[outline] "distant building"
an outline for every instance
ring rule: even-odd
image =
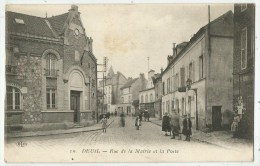
[[[111,113],[115,111],[118,104],[122,103],[121,102],[120,97],[121,99],[121,93],[120,88],[127,82],[127,78],[120,72],[114,73],[112,66],[111,66],[108,72],[105,80],[104,89],[104,106],[105,112],[109,112]],[[101,80],[99,84],[99,89],[102,91],[103,82]]]
[[[255,60],[255,4],[235,4],[234,9],[234,43],[233,66],[233,96],[234,110],[240,114],[241,120],[239,127],[240,135],[242,137],[249,138],[253,138],[254,126],[254,82],[255,64],[254,66]]]
[[[147,80],[145,79],[144,74],[140,74],[140,77],[132,79],[133,78],[128,78],[128,81],[120,88],[121,90],[121,103],[118,107],[117,110],[120,111],[124,111],[127,115],[131,114],[135,114],[135,110],[136,111],[134,106],[133,103],[139,100],[139,91],[144,90],[147,84]]]
[[[140,91],[139,94],[139,107],[141,111],[145,111],[146,110],[148,111],[150,116],[153,117],[155,116],[155,110],[154,106],[155,100],[155,89],[153,81],[153,77],[155,76],[154,70],[150,70],[148,73],[148,80],[147,85],[145,89]]]
[[[189,41],[173,47],[173,55],[168,57],[168,65],[162,74],[162,113],[167,112],[171,114],[173,111],[177,111],[181,115],[190,114],[194,130],[195,129],[202,129],[206,127],[210,128],[214,130],[219,130],[225,127],[225,128],[229,129],[232,119],[232,99],[233,89],[232,85],[233,53],[233,13],[229,11],[211,22],[200,29]]]
[[[5,105],[6,125],[11,127],[14,126],[20,126],[24,127],[31,123],[35,127],[39,124],[52,123],[73,123],[83,125],[87,124],[95,118],[95,113],[97,109],[97,60],[92,51],[92,39],[86,35],[77,6],[72,5],[69,12],[55,16],[43,18],[9,11],[6,12],[6,96]]]
[[[162,79],[161,74],[156,74],[152,77],[153,80],[155,92],[155,98],[154,105],[155,113],[155,117],[159,119],[162,119]],[[161,69],[161,73],[163,72],[163,69]]]

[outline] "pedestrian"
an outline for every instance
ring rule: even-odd
[[[234,114],[234,118],[231,126],[231,130],[233,134],[233,138],[237,138],[238,136],[238,127],[240,120],[239,114],[236,112]]]
[[[175,110],[174,112],[171,119],[171,124],[172,138],[170,139],[175,139],[175,136],[179,136],[180,132],[179,116],[179,115]]]
[[[125,127],[125,115],[123,111],[122,111],[120,115],[121,119],[120,117],[121,125],[123,127]]]
[[[149,111],[147,115],[148,121],[149,123],[150,119],[149,121],[150,116]]]
[[[183,126],[182,135],[183,133],[186,137],[185,141],[190,141],[190,135],[192,135],[191,126],[192,128],[192,123],[190,119],[190,115],[188,113],[188,117],[187,115],[184,115]]]
[[[102,127],[103,132],[106,132],[107,124],[107,119],[105,115],[104,114],[102,121],[101,119]]]
[[[139,124],[141,124],[139,116],[137,116],[135,122],[136,129],[139,130],[139,128],[141,125]]]
[[[168,133],[169,131],[171,136],[171,131],[170,133],[171,129],[170,124],[170,117],[169,117],[167,112],[166,112],[163,117],[162,122],[162,131],[166,132],[165,133],[165,136],[169,136]]]
[[[142,119],[142,113],[139,113],[140,125],[141,127]]]

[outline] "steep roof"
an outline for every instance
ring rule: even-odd
[[[112,66],[111,66],[108,72],[107,76],[109,77],[113,77],[115,74],[113,70]]]
[[[133,83],[137,80],[139,79],[137,78],[133,79],[131,79],[126,82],[120,89],[128,88],[131,87]]]
[[[48,25],[45,20],[45,18],[38,17],[24,14],[8,11],[6,13],[6,26],[7,32],[19,33],[24,34],[34,35],[39,36],[55,38],[55,34],[52,31]]]
[[[66,21],[69,15],[69,13],[65,13],[60,15],[50,17],[46,19],[50,22],[50,23],[53,29],[58,34],[62,33],[63,28]]]

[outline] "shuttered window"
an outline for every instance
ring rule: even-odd
[[[247,28],[244,28],[241,33],[241,69],[245,69],[247,66]]]
[[[181,87],[185,86],[185,69],[183,66],[180,70],[180,75],[181,83]]]

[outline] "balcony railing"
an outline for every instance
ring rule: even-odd
[[[60,70],[52,69],[44,69],[45,71],[45,76],[48,77],[54,77],[54,78],[58,77],[58,71]]]
[[[9,75],[16,75],[17,73],[17,66],[11,65],[6,65],[6,74]]]

